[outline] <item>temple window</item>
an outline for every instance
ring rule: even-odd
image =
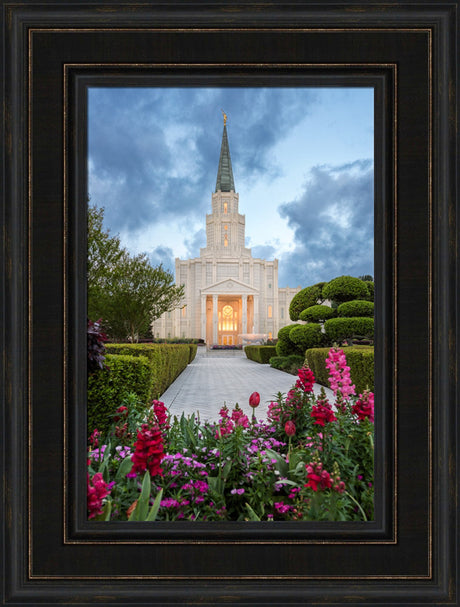
[[[227,232],[224,236],[224,246],[227,247],[228,245],[228,237]]]
[[[268,318],[272,318],[272,307],[270,304],[268,307]]]
[[[280,311],[280,315],[283,320],[284,317],[284,308],[282,307]]]
[[[268,339],[269,339],[271,340],[273,336],[272,332],[269,332],[268,335]]]
[[[181,311],[182,313],[182,317],[186,317],[186,306],[184,306]]]
[[[228,210],[228,204],[229,203],[225,202],[223,203],[224,213],[225,214],[227,214]]]

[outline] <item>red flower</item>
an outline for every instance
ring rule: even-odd
[[[154,413],[159,424],[167,429],[170,427],[167,425],[168,417],[168,411],[166,407],[163,402],[157,400],[153,400],[152,402]]]
[[[87,477],[87,498],[88,518],[90,519],[103,513],[103,499],[109,495],[112,487],[116,483],[112,482],[108,484],[104,481],[101,473],[95,473],[91,480],[88,472]]]
[[[318,489],[322,490],[332,487],[333,481],[330,475],[327,471],[322,469],[322,462],[317,463],[315,462],[306,466],[307,476],[308,483],[304,485],[306,488],[311,487],[315,493]]]
[[[331,405],[326,401],[318,401],[317,405],[312,407],[311,417],[315,419],[314,423],[323,427],[325,426],[325,424],[336,420],[337,419],[334,415]]]
[[[125,406],[120,406],[116,411],[116,413],[120,413],[122,415],[117,415],[113,417],[114,422],[118,422],[120,419],[125,418],[127,417],[129,412],[127,407]]]
[[[352,413],[358,416],[359,422],[367,418],[368,418],[370,422],[374,423],[374,394],[366,389],[364,392],[352,407]]]
[[[296,427],[294,423],[290,420],[286,422],[285,426],[285,430],[286,434],[290,437],[294,436],[296,432]]]
[[[130,474],[144,472],[148,469],[151,477],[162,474],[162,470],[160,466],[161,461],[164,457],[163,440],[161,432],[157,424],[152,425],[146,424],[142,424],[141,430],[138,430],[137,436],[137,440],[134,444],[135,451],[132,457],[133,466],[131,470]]]
[[[296,382],[296,388],[300,388],[304,390],[304,392],[312,392],[315,381],[314,373],[308,367],[303,367],[298,370],[298,378]]]
[[[100,435],[100,433],[96,427],[90,436],[89,441],[93,448],[97,448],[98,446],[98,438]]]
[[[249,398],[249,403],[251,407],[255,408],[259,405],[260,401],[260,394],[257,392],[255,392],[251,394]]]

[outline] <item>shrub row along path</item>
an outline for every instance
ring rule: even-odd
[[[252,409],[249,405],[249,397],[254,391],[260,394],[260,405],[255,409],[257,419],[266,419],[269,403],[275,399],[278,392],[285,394],[292,388],[296,380],[295,376],[273,368],[266,364],[260,364],[247,359],[243,351],[212,351],[206,352],[204,347],[199,347],[196,357],[160,397],[172,414],[180,417],[183,411],[186,415],[199,412],[200,420],[218,421],[220,410],[225,403],[231,411],[236,402],[249,418],[252,414]],[[325,389],[331,405],[334,401],[332,390]],[[315,384],[314,389],[315,393],[319,393],[322,386]]]

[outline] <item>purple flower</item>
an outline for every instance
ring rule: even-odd
[[[233,495],[234,495],[236,494],[241,495],[245,493],[245,489],[243,488],[238,489],[234,488],[236,489],[232,489],[230,493]]]

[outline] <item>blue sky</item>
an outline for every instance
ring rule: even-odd
[[[354,275],[373,274],[373,90],[369,88],[324,88],[90,88],[88,94],[88,191],[92,204],[105,208],[105,227],[121,237],[122,244],[134,253],[146,252],[154,265],[161,263],[174,272],[174,258],[199,257],[199,247],[205,246],[205,215],[211,211],[211,194],[215,187],[223,126],[221,107],[228,116],[227,127],[236,190],[239,194],[239,211],[246,216],[246,242],[255,257],[279,260],[279,286],[306,286],[344,274]]]

